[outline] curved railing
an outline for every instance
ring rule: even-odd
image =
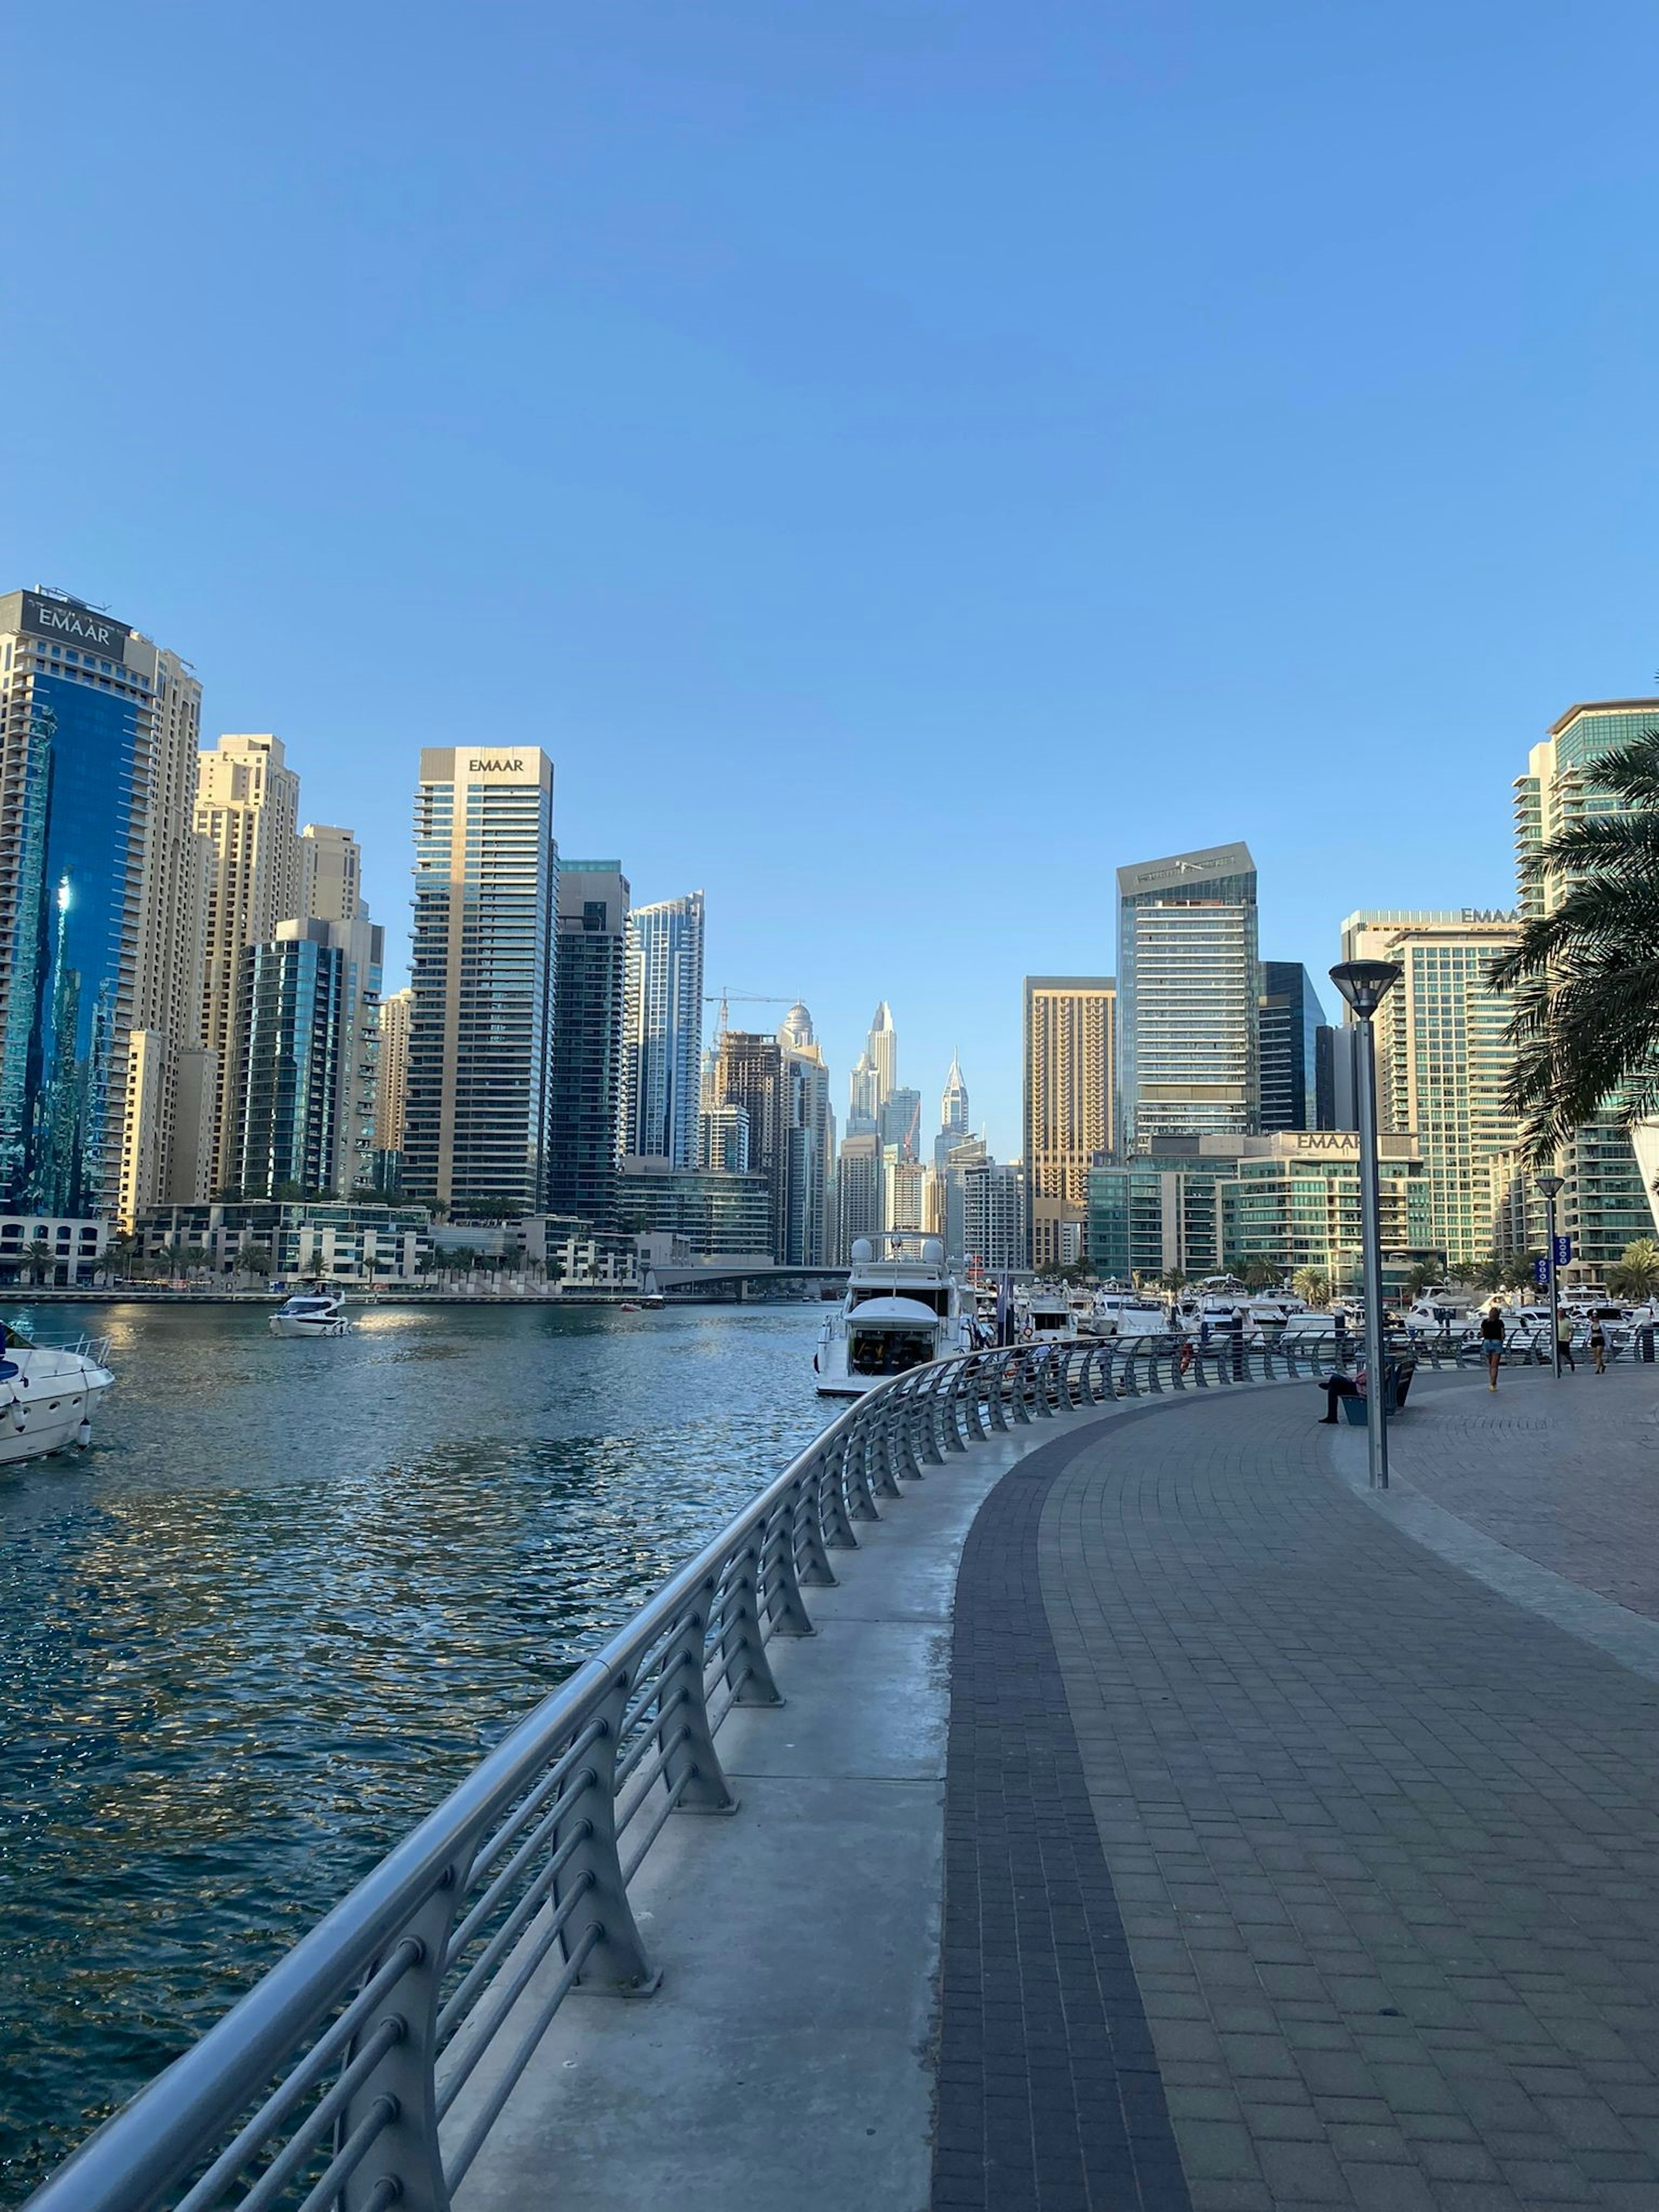
[[[626,1626],[519,1724],[469,1778],[189,2051],[84,2144],[32,2197],[27,2212],[201,2212],[233,2204],[242,2212],[378,2212],[394,2204],[444,2212],[564,1999],[575,1986],[642,1994],[657,1978],[629,1902],[629,1884],[672,1814],[729,1811],[735,1802],[715,1742],[732,1706],[779,1702],[768,1650],[774,1638],[811,1634],[806,1593],[836,1580],[830,1560],[911,1481],[982,1439],[1109,1399],[1314,1374],[1331,1364],[1309,1350],[1170,1340],[1032,1346],[951,1358],[881,1383],[847,1409]]]

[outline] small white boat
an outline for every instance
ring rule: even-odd
[[[1038,1285],[1030,1290],[1020,1334],[1023,1340],[1054,1343],[1075,1341],[1079,1331],[1069,1292],[1063,1289],[1052,1289]]]
[[[818,1395],[856,1397],[890,1376],[975,1346],[975,1331],[960,1286],[945,1268],[943,1242],[934,1237],[917,1238],[915,1232],[889,1232],[894,1242],[920,1243],[919,1256],[877,1256],[872,1238],[855,1239],[846,1294],[841,1310],[827,1317],[814,1361]]]
[[[40,1343],[8,1327],[0,1361],[0,1465],[15,1464],[90,1443],[92,1418],[98,1397],[115,1379],[106,1365],[108,1340],[82,1337],[63,1346]]]
[[[268,1319],[271,1334],[282,1338],[341,1338],[349,1333],[352,1324],[345,1314],[343,1296],[327,1292],[295,1294]]]

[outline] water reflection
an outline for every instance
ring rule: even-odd
[[[615,1626],[815,1431],[822,1417],[808,1386],[815,1315],[803,1308],[686,1310],[655,1315],[375,1309],[344,1342],[278,1342],[258,1308],[112,1308],[86,1324],[109,1330],[118,1381],[90,1454],[0,1473],[0,1654],[9,1752],[0,1800],[0,2202],[16,2203],[53,2157],[167,2060],[611,1626]]]

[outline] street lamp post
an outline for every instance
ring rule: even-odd
[[[1557,1200],[1565,1181],[1561,1176],[1551,1173],[1536,1176],[1535,1185],[1547,1201],[1547,1264],[1552,1353],[1554,1378],[1560,1379],[1562,1368],[1559,1327],[1559,1311],[1557,1257]]]
[[[1370,1486],[1383,1490],[1389,1486],[1380,1227],[1380,1200],[1373,1017],[1383,998],[1404,972],[1399,964],[1388,961],[1360,960],[1341,963],[1329,971],[1331,979],[1356,1017],[1358,1027],[1357,1106],[1360,1148],[1360,1185],[1365,1304],[1368,1462]]]

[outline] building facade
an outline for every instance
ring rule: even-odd
[[[777,1031],[785,1080],[786,1180],[783,1245],[779,1256],[791,1264],[817,1267],[830,1263],[834,1236],[830,1210],[835,1178],[836,1132],[829,1075],[808,1008],[797,1000]]]
[[[1087,1218],[1087,1177],[1091,1159],[1115,1148],[1114,1114],[1116,985],[1110,976],[1036,976],[1024,978],[1023,998],[1023,1147],[1031,1231],[1030,1264],[1042,1273],[1066,1263],[1063,1256],[1073,1231],[1080,1237]]]
[[[1125,1158],[1142,1151],[1155,1136],[1251,1133],[1260,1126],[1259,1006],[1261,988],[1258,951],[1256,871],[1247,846],[1238,843],[1139,864],[1119,870],[1117,1149]]]
[[[1026,1208],[1026,1177],[1020,1164],[998,1164],[988,1160],[966,1166],[962,1179],[967,1264],[994,1276],[1019,1269],[1025,1266],[1030,1235]]]
[[[555,1212],[586,1220],[604,1234],[614,1231],[617,1215],[617,1164],[622,1098],[629,884],[616,860],[573,860],[561,863],[557,901],[556,982],[548,1155],[547,1206]]]
[[[1517,915],[1463,908],[1435,911],[1368,910],[1348,916],[1342,927],[1342,958],[1388,960],[1401,965],[1402,977],[1383,999],[1375,1019],[1379,1124],[1383,1130],[1414,1137],[1420,1149],[1428,1190],[1428,1238],[1454,1267],[1482,1260],[1503,1246],[1510,1188],[1516,1174],[1513,1125],[1503,1102],[1513,1057],[1504,1035],[1511,1006],[1486,982],[1491,962],[1517,941]]]
[[[880,1239],[885,1226],[883,1150],[878,1133],[872,1130],[849,1132],[841,1142],[837,1173],[838,1231],[839,1253],[843,1262],[848,1261],[854,1241],[860,1237]]]
[[[1300,963],[1261,962],[1261,991],[1259,1007],[1260,1127],[1263,1133],[1329,1126],[1319,1117],[1319,1035],[1326,1019],[1312,977]]]
[[[1552,726],[1544,741],[1530,750],[1526,773],[1515,784],[1515,828],[1521,916],[1553,911],[1570,887],[1570,879],[1535,866],[1541,847],[1576,820],[1615,811],[1618,802],[1596,781],[1595,765],[1603,756],[1659,726],[1659,698],[1576,703]],[[1573,1239],[1573,1257],[1566,1273],[1569,1281],[1601,1280],[1630,1242],[1653,1236],[1659,1213],[1631,1138],[1613,1100],[1564,1147],[1554,1165],[1566,1180],[1559,1204],[1559,1227]],[[1538,1235],[1529,1172],[1523,1201],[1531,1243]]]
[[[623,1233],[665,1234],[683,1242],[693,1256],[708,1259],[771,1260],[772,1189],[767,1176],[674,1169],[659,1161],[629,1155],[622,1161],[618,1188],[618,1218]]]
[[[289,921],[270,942],[246,948],[240,957],[239,995],[233,1018],[240,1042],[241,1066],[234,1093],[235,1121],[223,1133],[223,1191],[243,1200],[295,1200],[324,1193],[349,1196],[354,1178],[340,1152],[341,1107],[348,1064],[349,959],[331,924]]]
[[[138,1233],[143,1250],[153,1266],[175,1248],[200,1249],[213,1272],[288,1281],[325,1280],[344,1284],[409,1283],[425,1273],[433,1255],[433,1234],[425,1209],[362,1201],[345,1203],[215,1202],[153,1209],[143,1220]]]
[[[238,1028],[245,951],[274,939],[277,925],[305,913],[306,859],[299,836],[299,777],[286,764],[285,749],[277,737],[265,734],[225,734],[198,759],[194,824],[210,852],[201,981],[200,1030],[204,1048],[214,1055],[216,1085],[212,1112],[211,1191],[215,1194],[234,1183],[232,1156],[240,1140],[240,1091],[245,1074],[247,1043]]]
[[[971,1127],[969,1091],[960,1066],[959,1053],[954,1053],[941,1099],[940,1135],[954,1142],[969,1135]]]
[[[626,947],[621,1152],[624,1156],[666,1159],[674,1168],[691,1169],[696,1158],[703,994],[704,900],[701,892],[634,908],[629,916]]]
[[[402,1187],[410,1200],[447,1211],[462,1202],[507,1201],[529,1214],[539,1211],[546,1178],[550,1059],[555,1011],[557,854],[553,835],[553,763],[537,747],[422,749],[415,823],[416,851],[410,1011]]]
[[[22,591],[0,596],[0,1206],[65,1218],[110,1215],[126,1223],[167,1193],[175,1171],[193,1176],[200,1165],[201,1129],[181,1121],[180,1076],[200,1094],[199,984],[206,860],[192,820],[201,689],[185,663],[116,619],[64,594]]]
[[[382,998],[380,1008],[379,1036],[379,1064],[374,1127],[374,1148],[383,1162],[391,1164],[389,1172],[400,1182],[412,993],[407,986]]]

